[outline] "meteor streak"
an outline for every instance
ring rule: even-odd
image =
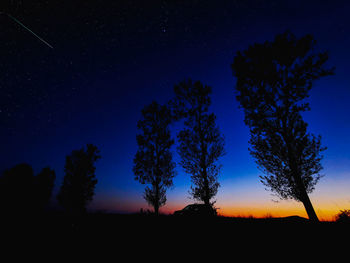
[[[0,16],[2,14],[7,16],[18,24],[24,28],[32,34],[42,42],[46,45],[52,49],[53,49],[53,46],[52,46],[42,38],[35,33],[30,29],[27,27],[17,19],[11,15],[6,13],[0,12]]]

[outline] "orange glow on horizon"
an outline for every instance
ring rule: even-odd
[[[229,217],[252,217],[256,218],[277,217],[298,216],[308,218],[306,211],[302,203],[294,201],[283,201],[276,203],[269,200],[261,201],[259,202],[238,202],[234,204],[227,202],[229,201],[217,202],[214,206],[218,208],[218,215]],[[144,200],[140,199],[139,201],[134,200],[130,200],[122,202],[114,200],[96,202],[92,209],[95,207],[99,210],[103,210],[111,212],[134,213],[140,212],[140,209],[153,211],[152,207],[148,206]],[[317,215],[321,221],[334,221],[336,214],[338,214],[340,210],[347,209],[347,203],[345,199],[343,202],[338,201],[337,205],[332,204],[332,202],[327,202],[321,199],[312,200]],[[169,201],[166,205],[160,208],[160,212],[164,214],[173,214],[175,210],[180,210],[192,202],[175,202]]]
[[[256,179],[238,182],[225,182],[219,192],[216,198],[216,202],[214,206],[218,208],[218,214],[223,216],[232,217],[253,217],[257,218],[298,216],[308,218],[306,211],[302,203],[291,200],[284,200],[276,202],[271,201],[271,193],[264,190]],[[322,221],[334,221],[336,215],[342,210],[349,209],[349,196],[348,187],[350,184],[350,174],[347,173],[342,176],[336,177],[332,175],[322,181],[310,196],[313,205],[318,218]],[[132,213],[139,213],[140,209],[153,211],[153,208],[148,205],[142,197],[142,192],[135,192],[131,194],[123,193],[119,195],[112,193],[108,195],[98,194],[90,209],[99,210],[104,210],[109,212]],[[179,187],[174,191],[169,191],[166,205],[160,208],[160,212],[164,214],[173,214],[174,211],[183,209],[187,205],[196,202],[188,198],[187,185],[181,188]]]
[[[251,217],[258,218],[277,217],[298,216],[308,218],[307,214],[302,204],[297,202],[287,202],[284,204],[269,202],[264,203],[266,204],[251,204],[250,206],[245,204],[235,205],[222,205],[218,204],[214,205],[218,208],[218,215],[229,217]],[[134,202],[126,203],[122,206],[118,203],[106,202],[97,204],[100,209],[112,212],[133,213],[140,212],[140,209],[153,211],[153,208],[149,206],[144,202]],[[315,201],[314,206],[316,213],[321,221],[334,221],[335,215],[341,210],[336,207],[324,205],[320,205]],[[182,205],[178,203],[170,203],[160,208],[160,212],[164,214],[173,214],[174,211],[182,209],[191,202]]]
[[[243,207],[239,206],[223,207],[219,207],[218,211],[218,215],[222,216],[231,217],[251,217],[258,218],[279,217],[298,216],[308,218],[307,214],[302,204],[296,204],[296,206],[289,206],[273,207]],[[322,208],[315,207],[316,212],[318,216],[320,221],[334,221],[335,216],[339,211],[338,209],[321,207]],[[184,206],[179,205],[172,207],[168,207],[166,206],[161,208],[161,212],[165,214],[172,214],[174,211],[183,209],[187,204],[182,205]]]

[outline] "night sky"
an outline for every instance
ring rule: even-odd
[[[137,121],[141,118],[141,108],[155,100],[163,104],[173,97],[173,86],[186,78],[199,80],[213,88],[211,109],[217,116],[217,123],[225,137],[227,154],[221,160],[223,167],[219,180],[221,187],[216,198],[219,214],[265,216],[294,215],[307,216],[302,204],[294,201],[279,201],[269,193],[259,181],[260,173],[248,151],[249,129],[243,124],[243,111],[239,109],[234,94],[235,81],[230,66],[237,51],[246,49],[250,44],[271,40],[277,34],[289,29],[298,37],[311,33],[318,42],[317,48],[330,51],[327,65],[336,67],[335,75],[316,81],[309,97],[311,111],[304,114],[311,132],[322,136],[322,143],[329,148],[323,156],[324,176],[310,197],[320,219],[330,219],[341,209],[348,209],[350,205],[350,80],[349,71],[350,51],[349,2],[344,1],[134,1],[22,1],[6,0],[0,2],[0,12],[11,14],[50,44],[53,50],[5,15],[0,15],[0,172],[19,163],[26,162],[32,165],[36,173],[46,166],[52,167],[56,172],[55,196],[63,180],[65,156],[91,142],[100,148],[102,157],[96,164],[97,185],[95,198],[89,209],[122,212],[135,212],[148,207],[142,196],[144,187],[134,180],[132,169],[136,148]],[[190,179],[178,164],[178,174],[174,181],[174,187],[168,190],[168,203],[160,210],[167,214],[194,202],[189,197]],[[172,129],[174,138],[181,125],[174,125]],[[175,161],[179,161],[178,155],[173,147]]]

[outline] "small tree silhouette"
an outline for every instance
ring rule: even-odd
[[[95,176],[95,162],[100,158],[99,151],[97,147],[91,144],[87,144],[86,149],[84,147],[79,150],[73,150],[71,154],[66,157],[65,172],[64,180],[57,197],[58,202],[64,207],[66,211],[74,215],[80,215],[86,212],[86,207],[88,203],[92,201],[94,194],[94,190],[97,183],[97,180]]]
[[[198,81],[194,83],[190,80],[182,82],[174,87],[175,99],[171,103],[174,109],[174,114],[177,119],[184,118],[185,129],[181,131],[178,135],[179,142],[178,151],[181,157],[181,165],[187,173],[191,175],[192,184],[190,193],[194,199],[202,201],[207,205],[213,205],[210,201],[217,193],[219,185],[218,176],[221,166],[218,162],[219,158],[224,155],[224,139],[219,130],[216,124],[216,117],[213,113],[209,113],[209,107],[211,103],[210,95],[212,89]]]
[[[154,207],[155,214],[158,215],[160,207],[166,204],[166,189],[172,186],[173,182],[175,164],[172,160],[172,154],[170,150],[174,142],[171,138],[169,127],[172,121],[171,111],[165,106],[159,105],[156,101],[142,109],[143,119],[138,122],[138,127],[142,132],[142,134],[137,135],[138,150],[135,156],[133,170],[136,180],[143,184],[151,184],[145,188],[144,198],[148,203]]]
[[[266,42],[262,44],[255,44],[243,52],[237,52],[232,65],[233,74],[237,79],[236,87],[238,100],[245,113],[245,122],[250,128],[251,137],[250,142],[250,152],[266,176],[261,176],[261,182],[282,199],[292,198],[303,203],[310,220],[318,221],[318,219],[308,196],[313,190],[320,177],[322,153],[326,148],[321,147],[321,138],[307,132],[307,124],[302,118],[301,113],[310,109],[309,104],[302,101],[307,97],[314,81],[324,76],[333,74],[333,69],[325,69],[324,65],[328,58],[327,52],[319,53],[314,52],[315,40],[309,34],[297,40],[293,34],[288,32],[276,36],[273,42]]]

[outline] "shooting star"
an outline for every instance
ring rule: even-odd
[[[0,12],[0,15],[5,15],[14,21],[28,31],[32,34],[42,42],[46,45],[52,49],[53,49],[53,46],[52,46],[42,38],[27,27],[17,19],[11,15],[3,12]]]

